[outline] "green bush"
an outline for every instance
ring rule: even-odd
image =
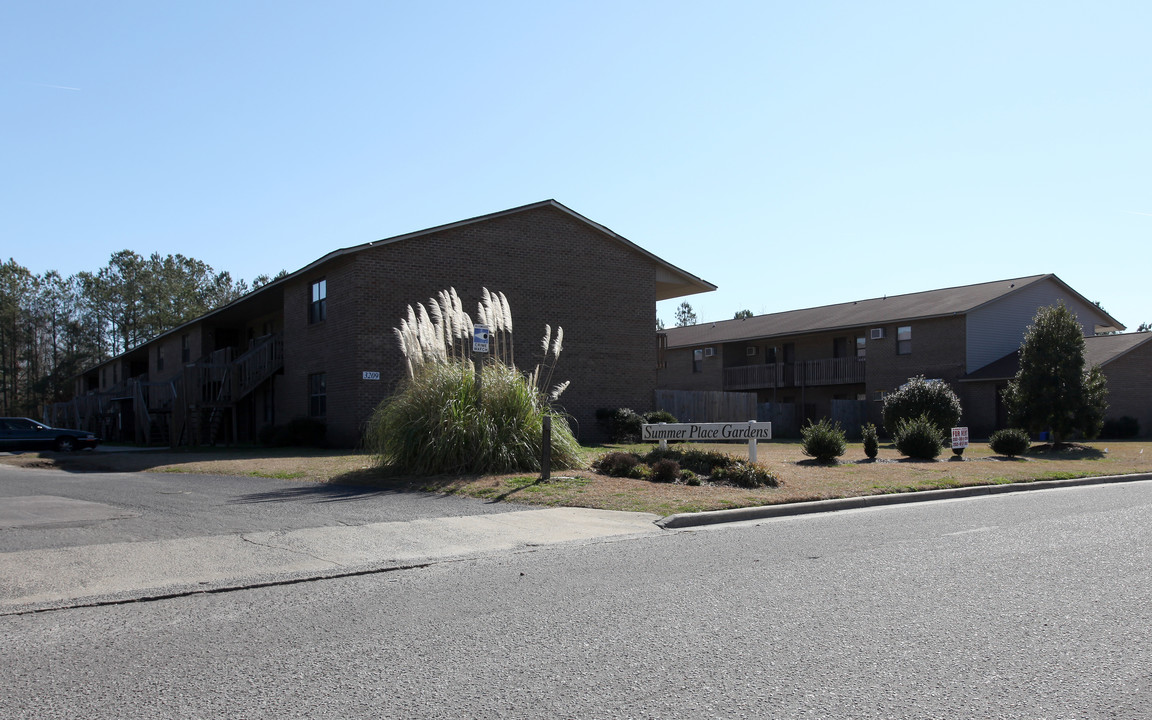
[[[680,466],[675,460],[669,459],[663,459],[652,464],[650,478],[653,482],[672,483],[679,479],[681,472]]]
[[[1025,430],[1017,428],[1008,428],[995,431],[991,436],[989,445],[996,454],[1012,457],[1025,453],[1029,448],[1031,443],[1029,435]]]
[[[927,415],[921,415],[911,419],[902,419],[897,422],[894,437],[895,445],[900,453],[908,457],[920,459],[935,459],[940,453],[942,448],[941,441],[941,431]]]
[[[802,452],[807,456],[812,457],[821,462],[833,462],[846,451],[845,434],[838,424],[827,418],[823,418],[815,424],[810,419],[807,425],[801,428],[802,440]]]
[[[922,375],[911,378],[902,388],[885,396],[882,414],[885,431],[894,438],[900,421],[925,416],[941,431],[940,443],[944,442],[946,433],[959,422],[961,415],[960,401],[949,385],[941,381],[928,381]]]
[[[447,362],[422,364],[372,415],[366,435],[366,446],[383,463],[409,473],[421,475],[448,473],[489,473],[539,470],[543,437],[542,430],[544,415],[552,416],[551,462],[554,468],[580,467],[580,449],[563,415],[553,413],[545,400],[521,372],[498,361],[484,365],[481,394],[471,362],[456,360]]]
[[[701,481],[698,475],[690,470],[681,470],[681,479],[686,485],[693,486],[701,486]]]
[[[1135,417],[1125,415],[1118,418],[1110,418],[1104,421],[1099,437],[1113,439],[1119,439],[1132,438],[1138,436],[1139,432],[1139,422]]]
[[[647,424],[670,423],[670,424],[679,422],[674,415],[667,411],[663,410],[656,410],[644,414],[644,420]]]
[[[644,418],[630,408],[619,408],[615,409],[603,409],[597,410],[597,420],[604,429],[611,442],[618,443],[627,443],[638,442],[642,431],[641,426],[644,422]]]
[[[642,463],[638,463],[629,470],[626,477],[639,480],[652,480],[652,468],[649,466]]]
[[[874,424],[870,423],[866,423],[862,428],[863,449],[866,456],[870,459],[875,459],[878,454],[879,444],[877,430]]]
[[[743,459],[733,458],[731,464],[715,467],[711,476],[714,481],[721,481],[744,488],[775,487],[779,486],[779,479],[763,465],[755,464]]]
[[[675,460],[679,463],[680,467],[702,475],[712,475],[714,467],[730,465],[736,459],[726,454],[716,451],[706,451],[695,449],[684,450],[673,448],[665,450],[655,448],[643,457],[643,461],[651,464],[663,459],[670,459]]]
[[[632,469],[641,463],[641,458],[633,453],[616,451],[605,454],[593,463],[593,468],[599,472],[613,477],[627,477]]]

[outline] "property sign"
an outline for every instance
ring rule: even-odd
[[[474,325],[474,332],[472,351],[476,353],[489,353],[489,327],[481,325]]]
[[[957,449],[969,447],[969,431],[967,427],[957,427],[951,429],[951,449]]]
[[[363,371],[362,378],[364,380],[380,380],[380,371]]]
[[[666,423],[642,425],[642,439],[646,441],[659,440],[661,448],[666,448],[668,440],[691,442],[711,442],[727,440],[747,441],[750,461],[757,462],[757,440],[771,440],[771,422],[761,423],[750,421],[730,423]]]
[[[643,424],[642,429],[642,439],[646,441],[659,440],[692,441],[705,442],[727,440],[771,440],[771,423],[744,422],[742,423],[701,423]]]

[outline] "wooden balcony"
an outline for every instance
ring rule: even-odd
[[[741,391],[774,388],[805,387],[865,383],[866,364],[863,358],[849,357],[802,361],[790,363],[774,363],[724,368],[724,391]]]

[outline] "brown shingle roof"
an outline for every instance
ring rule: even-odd
[[[741,320],[731,320],[667,329],[668,347],[683,347],[865,326],[889,324],[896,322],[965,313],[1026,286],[1056,276],[1047,274],[878,298],[756,316]]]
[[[1096,365],[1104,366],[1146,342],[1152,341],[1152,332],[1092,336],[1085,337],[1085,367]],[[1014,378],[1019,369],[1019,351],[1015,351],[961,378],[961,382],[1001,380]]]

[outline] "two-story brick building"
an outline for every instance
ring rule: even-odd
[[[253,439],[262,426],[282,424],[293,418],[312,417],[326,422],[330,443],[352,446],[359,441],[365,421],[404,375],[404,364],[393,332],[409,305],[425,301],[440,291],[454,286],[472,314],[484,287],[505,294],[513,312],[516,358],[523,368],[537,355],[545,324],[564,327],[564,350],[554,378],[572,382],[560,403],[575,421],[574,429],[584,440],[596,436],[595,411],[598,407],[649,406],[656,385],[657,347],[654,337],[657,301],[714,290],[715,286],[676,267],[621,236],[551,200],[331,252],[307,266],[84,373],[77,381],[77,399],[53,410],[54,421],[74,423],[114,438],[183,443]]]
[[[882,398],[916,375],[943,380],[956,389],[965,411],[964,421],[975,435],[986,435],[1005,424],[997,387],[1004,375],[986,378],[975,373],[1016,352],[1038,308],[1062,302],[1077,316],[1086,336],[1124,330],[1119,322],[1056,277],[1049,274],[872,299],[669,329],[658,384],[661,389],[714,390],[755,393],[759,402],[796,405],[803,420],[831,416],[832,401],[854,400],[866,403],[864,416],[879,424]],[[1138,389],[1139,383],[1116,372],[1113,395],[1118,387]],[[1151,368],[1138,352],[1128,362],[1141,362],[1145,379]],[[1134,399],[1133,403],[1152,401],[1152,394],[1147,393]],[[1113,414],[1136,414],[1118,412],[1124,402],[1116,402]],[[1093,339],[1090,348],[1103,344]],[[1141,428],[1152,428],[1141,420]]]

